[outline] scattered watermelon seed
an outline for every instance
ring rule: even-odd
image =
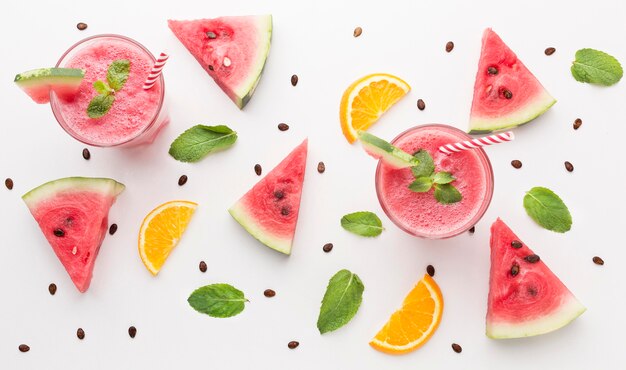
[[[506,89],[503,92],[504,97],[507,99],[511,99],[513,96],[512,92],[510,90]]]
[[[452,51],[454,47],[454,43],[451,41],[447,41],[445,49],[447,53],[448,51],[448,53]]]
[[[289,125],[288,125],[285,123],[279,123],[278,125],[278,129],[281,131],[287,131],[289,129]]]
[[[199,270],[203,273],[205,273],[207,270],[207,265],[205,261],[200,261],[199,266]]]
[[[262,173],[262,168],[260,164],[255,164],[254,169],[255,172],[259,177]]]
[[[430,265],[428,265],[426,269],[427,272],[429,276],[433,277],[435,273],[435,270],[434,266]]]
[[[65,233],[62,229],[58,228],[53,231],[53,232],[55,236],[60,237],[64,237]]]
[[[564,164],[565,167],[568,172],[573,172],[574,168],[574,167],[571,162],[567,161],[565,161]]]
[[[545,54],[545,55],[549,56],[553,54],[557,50],[553,47],[549,47],[547,48],[546,48],[544,52]]]
[[[292,86],[296,86],[298,82],[298,76],[294,74],[294,75],[291,76],[291,82]]]
[[[518,275],[520,267],[519,266],[517,263],[514,263],[512,266],[511,270],[510,272],[513,277]]]
[[[279,200],[283,198],[284,198],[284,192],[282,190],[278,190],[274,192],[274,194],[275,198],[279,199]]]
[[[418,99],[417,102],[417,106],[420,111],[423,111],[425,108],[425,103],[422,99]]]
[[[581,119],[580,118],[576,118],[573,124],[574,131],[575,130],[577,130],[582,124],[583,123]]]
[[[332,243],[327,243],[323,246],[323,250],[326,254],[327,253],[331,252],[334,246]]]
[[[353,32],[353,35],[355,38],[360,36],[362,33],[362,28],[360,27],[356,27]]]
[[[535,254],[532,254],[525,257],[524,256],[524,260],[528,262],[529,263],[535,263],[540,261],[540,257],[539,256]]]
[[[490,75],[497,75],[498,73],[498,69],[496,67],[490,66],[487,70]]]
[[[209,70],[214,71],[214,67],[211,65],[209,65],[208,68]]]
[[[324,162],[319,161],[321,162],[318,163],[317,170],[320,174],[325,172],[325,166]]]
[[[12,190],[14,185],[13,180],[10,178],[6,178],[5,181],[5,186],[6,186],[8,190]]]
[[[522,167],[522,162],[519,160],[513,160],[512,159],[511,164],[514,168],[519,169]]]
[[[87,29],[88,25],[86,23],[80,22],[76,26],[78,30],[82,31],[86,29]]]
[[[210,31],[209,31],[206,33],[208,38],[211,39],[215,39],[217,36],[214,32]]]
[[[297,341],[290,341],[288,344],[288,348],[290,349],[294,349],[298,347],[299,346],[299,342]]]
[[[109,234],[111,235],[115,234],[118,228],[118,225],[114,223],[110,225],[109,230]]]
[[[29,351],[30,349],[30,347],[28,345],[24,344],[20,344],[18,347],[19,351],[24,353]]]
[[[604,260],[598,256],[594,256],[592,260],[593,260],[593,262],[597,265],[604,265]]]
[[[83,329],[82,328],[78,328],[76,333],[79,340],[80,338],[80,340],[84,339],[85,335],[85,333]]]
[[[518,240],[513,240],[511,243],[511,245],[513,248],[518,249],[522,247],[524,245]]]
[[[451,346],[454,352],[459,353],[463,352],[462,351],[462,347],[458,344],[457,343],[453,343]]]
[[[276,294],[276,292],[274,290],[270,289],[266,289],[264,292],[264,296],[270,298],[274,297]]]
[[[57,287],[56,284],[52,283],[50,284],[49,285],[48,290],[50,294],[51,295],[55,295],[56,291],[57,291]]]
[[[282,207],[281,210],[281,214],[285,216],[289,215],[290,211],[287,207]]]
[[[475,232],[475,226],[473,226],[468,230],[470,234],[474,234]]]
[[[132,326],[131,325],[128,329],[128,333],[131,338],[135,338],[137,331],[136,327]]]
[[[226,56],[223,60],[223,64],[225,67],[229,67],[231,64],[231,60],[227,57]]]
[[[182,175],[179,177],[178,184],[180,186],[182,186],[186,184],[188,180],[188,176],[186,175]]]
[[[82,152],[82,155],[85,160],[89,160],[90,158],[90,150],[89,152],[88,148],[84,148]]]

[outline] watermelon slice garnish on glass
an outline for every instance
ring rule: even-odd
[[[484,32],[482,42],[482,48],[476,76],[470,119],[470,134],[477,134],[509,129],[531,121],[549,109],[556,101],[518,58],[516,54],[510,49],[492,29],[488,28]]]
[[[559,279],[531,249],[520,240],[502,220],[498,218],[491,227],[491,261],[490,284],[486,322],[486,333],[488,337],[496,339],[527,337],[547,333],[558,329],[568,324],[582,314],[586,309]]]
[[[257,86],[265,65],[266,59],[269,53],[272,33],[272,15],[260,15],[258,16],[230,16],[211,19],[185,20],[168,20],[169,27],[172,31],[218,85],[241,110],[246,105],[252,96]]]
[[[84,77],[85,71],[81,69],[67,68],[41,68],[17,74],[14,81],[32,100],[39,104],[49,103],[51,91],[55,93],[59,99],[66,101],[71,101],[73,100]]]
[[[108,213],[117,196],[125,189],[124,185],[108,178],[98,178],[68,177],[46,183],[34,189],[22,196],[23,199],[44,235],[80,292],[85,292],[90,284],[95,261],[108,227]]]
[[[307,156],[308,140],[305,140],[297,147],[238,201],[228,210],[233,218],[240,224],[254,237],[267,246],[282,253],[290,255],[297,223],[302,192]]]

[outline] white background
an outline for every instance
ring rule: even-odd
[[[0,369],[176,369],[180,368],[239,369],[617,369],[623,367],[623,333],[626,329],[624,214],[623,140],[626,128],[626,80],[609,89],[576,83],[568,70],[577,48],[590,47],[605,50],[626,63],[625,23],[626,7],[622,1],[514,2],[478,1],[336,1],[330,2],[270,1],[71,1],[37,2],[29,0],[4,4],[0,16],[2,38],[0,178],[14,178],[14,190],[0,189]],[[559,101],[544,116],[516,131],[517,141],[488,149],[497,181],[492,204],[473,235],[465,234],[446,241],[422,241],[401,232],[384,216],[374,193],[375,164],[357,145],[349,146],[339,129],[338,106],[342,92],[355,78],[377,71],[397,74],[411,83],[412,91],[371,130],[387,139],[416,124],[439,122],[466,129],[482,30],[491,25]],[[91,161],[81,158],[82,146],[61,130],[47,105],[36,106],[11,81],[17,72],[53,65],[70,44],[98,33],[120,33],[138,40],[155,53],[170,52],[165,74],[172,123],[151,146],[131,150],[91,148]],[[589,310],[559,332],[522,340],[494,341],[484,336],[489,267],[489,225],[500,215],[543,259]],[[118,232],[104,240],[89,292],[81,294],[75,289],[19,196],[46,181],[72,175],[113,177],[128,186],[111,210],[110,221],[119,224]],[[270,55],[258,89],[245,110],[238,110],[169,31],[165,20],[267,13],[274,14],[274,30]],[[252,167],[259,162],[267,172],[307,136],[309,140],[309,157],[299,222],[292,255],[288,258],[257,243],[229,216],[226,209],[258,180]],[[429,342],[415,353],[396,357],[377,352],[367,345],[431,263],[446,300],[442,324]],[[136,239],[141,220],[154,206],[172,199],[189,199],[201,204],[185,236],[156,279],[149,274],[138,257]],[[323,336],[315,329],[319,304],[329,278],[342,267],[359,274],[366,287],[361,309],[349,325]],[[195,124],[226,124],[240,133],[235,147],[194,164],[179,163],[166,154],[170,143],[180,132]],[[541,229],[528,218],[522,206],[523,192],[537,185],[550,187],[565,200],[575,220],[571,231],[563,235]],[[215,282],[229,282],[244,291],[250,301],[242,315],[228,319],[214,319],[191,310],[185,299],[196,287]],[[387,229],[376,239],[365,239],[347,233],[338,225],[342,214],[369,209],[380,215]],[[592,264],[594,254],[606,259],[604,268]],[[47,286],[54,281],[59,289],[55,296],[48,295]],[[135,324],[138,337],[130,340],[126,328]],[[77,327],[85,328],[86,338],[79,342],[75,334]],[[327,163],[324,175],[315,170],[318,160]],[[327,241],[336,245],[329,255],[321,251]],[[453,341],[463,345],[462,355],[451,351]],[[571,124],[579,116],[585,122],[577,132]],[[564,171],[565,159],[575,164],[574,173]],[[427,102],[424,112],[415,108],[418,97]],[[289,132],[277,131],[279,121],[290,124]],[[525,164],[520,171],[510,167],[514,158]],[[182,188],[176,182],[182,173],[190,178]],[[31,352],[19,353],[18,344],[29,343]],[[264,298],[265,288],[275,289],[276,298]],[[200,259],[209,264],[204,275],[197,268]],[[295,351],[286,347],[291,339],[302,343]],[[351,36],[355,26],[364,28],[361,38]],[[74,25],[85,21],[90,27],[81,33]],[[450,54],[443,50],[448,40],[456,42]],[[548,58],[543,51],[551,45],[558,51]],[[301,78],[296,88],[289,83],[293,73]]]

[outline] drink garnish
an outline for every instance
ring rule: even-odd
[[[419,150],[413,155],[419,161],[419,165],[411,167],[415,180],[407,187],[412,191],[420,193],[427,192],[434,186],[434,196],[437,201],[442,204],[450,204],[458,202],[462,200],[462,195],[451,183],[457,179],[451,173],[443,171],[435,172],[434,162],[430,154],[425,150]]]
[[[112,62],[108,67],[106,81],[98,80],[94,82],[93,86],[98,94],[90,102],[87,108],[87,115],[91,118],[95,119],[103,117],[109,111],[115,100],[115,93],[122,89],[128,78],[130,67],[130,61],[125,59],[120,59]]]

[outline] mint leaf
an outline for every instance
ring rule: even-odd
[[[323,298],[317,323],[318,331],[322,334],[335,330],[347,324],[356,314],[361,304],[364,287],[363,283],[357,275],[345,269],[336,273],[330,280]]]
[[[523,200],[524,207],[528,215],[538,224],[544,228],[556,232],[563,233],[571,229],[572,221],[571,215],[567,207],[564,203],[561,198],[549,189],[544,187],[535,187],[527,192]]]
[[[195,162],[212,152],[225,149],[233,145],[237,139],[237,133],[224,125],[214,126],[196,125],[183,133],[174,140],[170,146],[169,153],[173,158],[182,162]]]
[[[447,172],[437,172],[433,177],[433,182],[437,184],[447,184],[452,182],[456,180],[456,179],[451,173]]]
[[[115,99],[115,95],[96,95],[90,102],[87,108],[87,113],[90,118],[95,119],[100,118],[108,112],[112,105]]]
[[[433,184],[433,182],[430,177],[420,177],[415,180],[408,186],[411,191],[420,193],[422,192],[426,192],[430,190]]]
[[[125,59],[121,59],[113,61],[109,66],[107,73],[107,80],[109,85],[113,90],[118,91],[122,89],[127,80],[129,75],[130,65],[130,61]]]
[[[580,82],[609,86],[619,82],[623,75],[623,70],[618,60],[612,56],[604,52],[588,48],[577,50],[575,57],[575,61],[572,62],[571,71],[574,78]]]
[[[245,307],[244,303],[249,301],[244,296],[243,292],[228,284],[211,284],[197,289],[189,296],[188,301],[189,305],[197,311],[213,317],[222,318],[232,317],[243,311]]]
[[[357,235],[368,237],[372,237],[380,235],[384,229],[381,221],[377,215],[371,212],[363,211],[349,214],[342,217],[341,222],[341,226],[346,230]]]
[[[462,200],[462,196],[460,192],[456,188],[450,184],[435,184],[435,188],[434,195],[437,201],[442,204],[452,204],[458,202]]]
[[[433,173],[435,168],[433,159],[427,151],[422,149],[414,153],[414,157],[419,161],[418,165],[411,167],[411,169],[415,178],[425,177],[429,176]]]
[[[107,95],[113,92],[114,92],[106,83],[100,80],[98,80],[93,83],[94,90],[95,89],[99,94],[103,95]]]

